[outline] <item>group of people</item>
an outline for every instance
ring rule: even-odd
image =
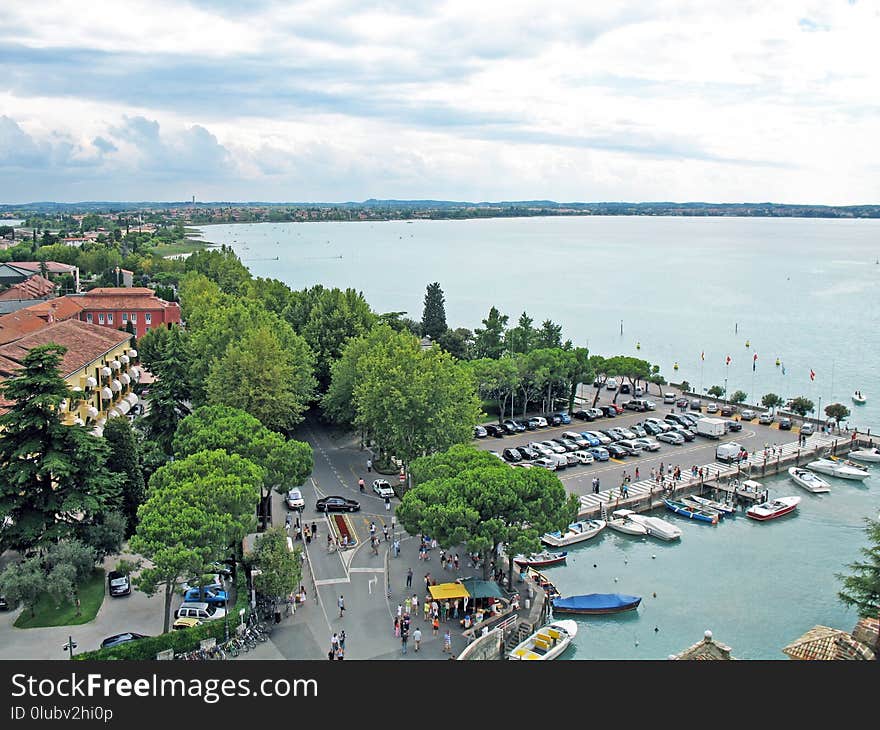
[[[339,633],[332,633],[330,650],[328,652],[328,660],[343,660],[344,658],[346,634],[343,628]]]
[[[291,514],[288,512],[285,522],[285,529],[289,534],[292,528],[294,532],[294,539],[299,540],[304,539],[308,545],[311,541],[312,537],[316,537],[318,532],[317,523],[313,521],[309,527],[309,524],[301,525],[299,518],[296,518],[294,526]]]

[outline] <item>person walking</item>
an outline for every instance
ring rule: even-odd
[[[424,621],[428,621],[430,613],[430,603],[426,600],[423,607],[423,619]]]
[[[394,556],[395,558],[399,557],[400,549],[400,543],[399,539],[395,538],[393,542],[393,546]]]
[[[439,632],[439,618],[435,615],[432,620],[432,636],[437,636]]]
[[[385,509],[386,511],[390,511],[390,507],[391,503],[390,501],[390,497],[386,496],[384,497]]]
[[[414,651],[418,652],[420,647],[420,643],[422,638],[422,634],[421,629],[417,627],[413,632],[412,636],[414,644]]]
[[[360,493],[364,493],[365,491],[365,481],[363,478],[359,478],[358,483],[358,485]]]
[[[366,463],[366,467],[369,474],[372,470],[372,462],[371,458],[367,458]]]
[[[331,638],[331,651],[334,656],[338,647],[338,635],[334,631]]]
[[[460,561],[459,559],[459,555],[456,553],[453,558],[454,570],[457,571],[459,570]]]
[[[407,654],[408,629],[405,626],[401,631],[400,637],[401,637],[402,654]]]
[[[344,615],[345,607],[344,603],[344,599],[342,595],[340,595],[337,603],[339,610],[339,618],[342,618]]]
[[[394,636],[399,639],[400,633],[400,625],[401,621],[400,617],[396,616],[395,615],[393,625]]]
[[[448,621],[448,617],[450,609],[450,603],[448,599],[447,599],[440,604],[440,618],[444,623]]]
[[[404,606],[399,603],[397,605],[396,614],[398,618],[402,618],[404,611]],[[406,609],[407,614],[409,612],[410,604],[408,596],[405,601]]]
[[[412,568],[411,567],[407,569],[406,582],[406,587],[409,588],[412,586],[412,582],[413,574]]]
[[[312,538],[313,538],[317,537],[318,531],[316,522],[313,521],[311,524],[311,534]]]
[[[292,518],[290,513],[289,512],[286,516],[285,523],[285,529],[288,534],[289,534],[291,528],[292,522]]]
[[[451,635],[450,631],[448,628],[445,632],[443,639],[443,653],[452,654]]]
[[[339,633],[338,638],[339,648],[343,650],[345,649],[345,644],[346,636],[345,631],[343,628]]]
[[[635,468],[635,480],[638,481],[639,481],[640,477],[640,473],[639,468],[637,465]]]
[[[387,525],[383,524],[382,530],[383,532],[384,539],[385,541],[389,541],[389,530]]]
[[[416,614],[418,610],[418,598],[415,592],[412,596],[412,609],[411,613]]]

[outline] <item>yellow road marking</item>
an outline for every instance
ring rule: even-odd
[[[611,457],[608,460],[619,464],[621,464],[625,463],[624,461]]]

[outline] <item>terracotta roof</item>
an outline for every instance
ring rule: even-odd
[[[703,639],[685,650],[679,654],[670,656],[670,659],[683,660],[729,660],[733,659],[730,653],[732,648],[714,640],[711,631],[706,631]]]
[[[48,323],[45,317],[27,307],[5,315],[0,316],[0,345],[11,342],[45,327]]]
[[[32,305],[26,308],[30,311],[43,316],[51,314],[54,321],[61,321],[67,319],[78,317],[83,308],[81,298],[76,296],[63,296],[43,302]]]
[[[159,298],[152,289],[141,287],[96,288],[84,293],[80,298],[84,310],[125,309],[160,309],[169,307],[173,308],[179,305],[175,302],[168,302]]]
[[[870,648],[855,639],[847,632],[829,627],[818,625],[781,650],[791,658],[802,660],[858,660],[873,659],[874,655]]]
[[[27,300],[45,297],[54,294],[55,288],[55,284],[39,275],[33,275],[27,279],[12,286],[7,290],[0,294],[0,300]]]
[[[852,636],[857,640],[872,647],[877,645],[878,637],[878,633],[880,633],[880,619],[873,617],[866,617],[859,620],[852,632]]]
[[[61,373],[64,377],[97,360],[114,347],[130,340],[131,334],[122,331],[72,319],[47,325],[39,330],[7,344],[0,346],[0,356],[20,363],[33,347],[50,343],[55,343],[67,347],[67,351],[63,356],[60,368]]]
[[[72,273],[76,271],[77,267],[57,262],[47,261],[45,263],[48,273]],[[43,262],[33,262],[11,261],[6,265],[16,268],[37,273],[39,273]]]

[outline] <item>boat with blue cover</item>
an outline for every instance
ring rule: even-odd
[[[709,512],[708,510],[693,507],[676,500],[664,499],[663,501],[666,508],[675,513],[685,517],[709,523],[714,525],[718,523],[719,517],[719,512]]]
[[[568,597],[557,597],[552,600],[552,608],[555,613],[592,614],[609,614],[627,611],[636,609],[642,600],[640,596],[636,596],[614,593],[608,594],[595,593]]]

